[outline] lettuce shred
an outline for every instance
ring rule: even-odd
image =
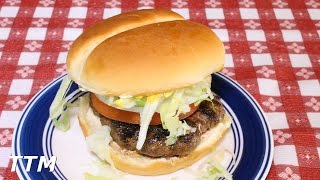
[[[209,161],[205,170],[202,175],[197,179],[200,180],[216,180],[220,178],[224,178],[228,180],[232,180],[232,176],[221,164],[217,162],[211,161],[210,163]]]
[[[88,165],[91,166],[88,168],[90,172],[88,172],[84,173],[84,176],[85,180],[124,180],[123,173],[120,172],[116,170],[110,166],[111,165],[101,161],[94,161]]]
[[[63,112],[67,105],[66,95],[69,90],[71,86],[73,81],[71,80],[69,76],[65,76],[60,86],[52,103],[49,110],[49,116],[56,128],[60,129],[58,130],[67,131],[70,127],[70,123],[69,112],[67,111],[62,115]]]
[[[89,173],[84,173],[85,180],[112,180],[110,178],[103,176],[99,176],[93,175]]]
[[[228,179],[226,180],[231,180],[233,179],[231,174],[220,164],[220,162],[224,157],[224,152],[222,151],[217,151],[211,155],[200,165],[198,169],[199,171],[199,177],[196,179],[201,180],[217,180],[221,178]]]
[[[88,125],[90,132],[94,132],[94,131],[102,126],[100,119],[100,117],[94,114],[93,109],[90,107],[89,96],[90,95],[86,94],[79,98],[80,100],[76,102],[80,102],[79,110],[79,114],[81,117],[85,117],[84,119]]]
[[[143,145],[146,138],[149,125],[153,115],[155,112],[159,104],[162,99],[161,95],[154,95],[148,97],[144,106],[143,110],[140,114],[140,129],[137,143],[136,147],[139,151],[141,149]]]
[[[93,168],[93,171],[89,173],[85,173],[84,175],[86,180],[110,180],[117,179],[115,180],[123,179],[122,174],[116,170],[116,169],[110,155],[111,148],[109,144],[112,140],[112,138],[110,134],[110,130],[111,130],[109,126],[102,126],[100,127],[101,128],[95,129],[93,133],[86,137],[86,142],[88,147],[90,151],[94,152],[99,158],[100,159],[105,161],[101,161],[93,162],[95,163],[90,166]]]
[[[86,142],[90,150],[91,151],[95,153],[100,159],[104,160],[110,164],[113,165],[113,163],[110,154],[110,146],[108,146],[108,145],[112,139],[110,132],[111,130],[109,126],[101,126],[101,127],[95,130],[92,134],[87,137],[86,138]]]

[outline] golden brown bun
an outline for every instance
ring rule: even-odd
[[[129,151],[121,148],[114,142],[111,143],[112,150],[110,153],[111,157],[116,168],[124,172],[132,174],[149,176],[156,175],[166,174],[171,173],[189,166],[193,164],[204,156],[211,152],[222,137],[229,128],[231,123],[231,119],[227,114],[224,119],[212,129],[201,136],[201,142],[193,152],[187,156],[179,158],[178,157],[166,158],[151,158],[138,154],[134,151]],[[90,135],[94,130],[90,128],[84,116],[79,113],[79,120],[81,128],[85,136]]]
[[[84,88],[97,94],[119,96],[125,96],[148,95],[163,92],[192,85],[202,80],[212,73],[218,71],[223,68],[224,62],[224,48],[223,44],[215,34],[207,27],[194,22],[182,20],[183,18],[170,11],[148,10],[153,16],[139,16],[139,23],[126,19],[136,17],[136,16],[124,14],[109,19],[91,28],[78,38],[70,50],[67,61],[68,65],[68,70],[70,77]],[[141,11],[131,12],[131,13],[141,14]],[[103,29],[104,24],[109,27]],[[150,20],[154,16],[159,17]]]
[[[67,70],[70,77],[81,86],[85,87],[86,82],[82,82],[81,75],[83,66],[87,59],[89,55],[95,47],[108,38],[115,35],[128,30],[145,25],[159,22],[177,20],[183,20],[183,17],[176,13],[168,10],[156,9],[158,10],[140,10],[122,14],[118,15],[102,21],[98,23],[91,27],[80,35],[75,41],[72,45],[69,51],[67,59]]]
[[[116,96],[127,95],[131,96],[142,95],[150,95],[188,86],[201,81],[210,74],[219,70],[224,66],[224,49],[223,44],[215,34],[208,28],[200,24],[191,21],[179,20],[152,24],[132,29],[116,35],[106,40],[96,47],[89,56],[84,66],[82,77],[88,86],[84,87],[91,91],[100,94],[108,94]]]

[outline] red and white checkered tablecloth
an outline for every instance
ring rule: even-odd
[[[55,1],[51,0],[0,0],[0,179],[17,179],[16,173],[10,173],[11,163],[9,159],[11,151],[12,134],[24,107],[30,98],[46,84],[66,71],[65,61],[68,50],[73,41],[82,31],[98,21],[120,13],[142,8],[167,8],[182,14],[185,18],[208,25],[222,40],[225,44],[226,50],[226,66],[222,72],[237,81],[255,97],[265,111],[272,129],[275,144],[274,159],[268,179],[320,179],[320,82],[320,0],[280,0],[270,1],[262,0],[252,1],[248,0],[234,1],[194,0],[185,1],[181,0],[114,0],[100,1],[74,0],[70,1],[62,0]]]

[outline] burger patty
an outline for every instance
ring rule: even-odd
[[[185,120],[188,125],[196,128],[196,131],[183,136],[178,137],[178,139],[175,144],[167,146],[165,145],[166,138],[169,134],[169,131],[162,128],[162,125],[150,125],[148,129],[147,137],[141,150],[137,150],[136,146],[138,139],[140,125],[136,124],[131,124],[112,120],[105,117],[101,115],[101,122],[103,125],[107,125],[111,127],[111,135],[114,141],[120,146],[128,150],[135,151],[140,154],[151,157],[163,157],[184,156],[190,154],[197,146],[200,142],[202,133],[203,134],[211,128],[218,124],[220,120],[224,117],[224,110],[222,105],[218,97],[215,97],[212,102],[206,101],[201,102],[197,111],[187,118]]]

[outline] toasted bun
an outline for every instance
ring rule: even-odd
[[[89,55],[92,51],[97,46],[102,42],[107,39],[115,35],[128,30],[138,27],[154,23],[166,21],[179,20],[183,20],[184,18],[178,14],[169,10],[155,9],[153,10],[149,9],[145,9],[121,14],[104,20],[96,24],[88,29],[84,32],[75,40],[70,49],[67,58],[67,67],[68,75],[76,82],[80,85],[85,88],[90,89],[86,86],[87,82],[82,80],[82,75],[83,67]]]
[[[126,18],[136,16],[129,16],[125,14],[114,17],[104,21],[109,27],[103,29],[98,25],[91,28],[77,39],[70,51],[68,57],[68,71],[72,79],[86,89],[97,94],[111,95],[116,96],[125,96],[148,95],[167,91],[192,85],[202,80],[212,73],[218,71],[223,68],[224,62],[224,49],[223,44],[215,34],[207,27],[197,23],[184,20],[179,16],[174,13],[164,12],[157,10],[148,10],[155,16],[160,17],[161,21],[156,18],[151,21],[146,21],[151,16],[139,16],[140,24],[134,23],[134,27],[131,26],[132,21],[121,22]],[[111,27],[117,29],[107,33],[105,31]],[[140,10],[132,13],[141,14]],[[126,27],[122,26],[126,23]]]
[[[213,150],[215,146],[223,136],[230,126],[231,122],[231,119],[227,114],[224,119],[212,129],[201,136],[201,142],[193,152],[187,156],[182,157],[162,158],[152,158],[144,156],[138,154],[134,151],[129,151],[121,148],[114,142],[111,143],[112,150],[110,154],[114,164],[116,168],[120,170],[131,174],[151,176],[171,173],[189,166],[191,165],[209,153]],[[85,136],[90,135],[94,130],[89,126],[88,121],[85,116],[83,116],[79,112],[79,120],[81,128]]]

